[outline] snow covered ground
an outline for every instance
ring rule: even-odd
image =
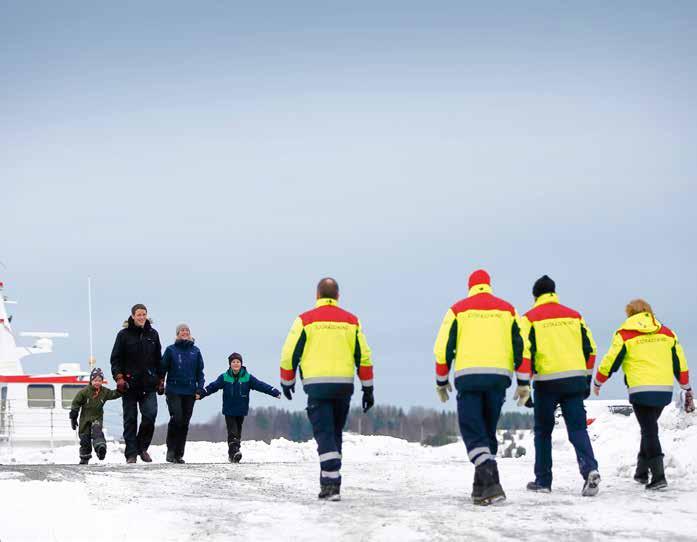
[[[53,453],[15,451],[14,459],[0,449],[0,541],[22,540],[289,540],[459,540],[474,539],[497,540],[697,540],[697,499],[693,496],[697,480],[697,416],[679,412],[668,406],[661,421],[669,491],[651,494],[631,480],[638,443],[638,425],[633,417],[601,413],[590,428],[603,479],[600,494],[595,499],[580,497],[581,482],[572,449],[567,443],[563,427],[556,428],[554,440],[555,477],[552,495],[526,493],[525,485],[533,476],[533,446],[528,435],[524,444],[529,454],[519,459],[499,459],[501,478],[509,500],[502,506],[483,508],[473,506],[469,499],[473,471],[461,442],[434,449],[388,437],[346,436],[341,503],[323,503],[316,500],[319,473],[314,443],[293,443],[283,440],[243,443],[244,462],[238,465],[225,464],[226,446],[222,443],[188,443],[185,466],[165,464],[163,446],[151,449],[155,464],[126,465],[120,452],[112,446],[105,462],[79,468],[76,447],[59,448]]]

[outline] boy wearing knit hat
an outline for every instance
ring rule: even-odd
[[[103,417],[104,403],[109,400],[120,398],[122,394],[118,391],[109,389],[103,386],[104,374],[100,368],[96,368],[91,371],[89,384],[82,389],[73,399],[69,416],[73,430],[77,429],[80,440],[80,465],[88,465],[93,446],[99,459],[104,460],[107,451],[103,428]]]
[[[200,399],[223,389],[223,405],[222,412],[225,417],[227,430],[228,452],[229,461],[233,463],[239,463],[242,457],[240,450],[242,425],[249,410],[249,391],[255,390],[280,399],[282,393],[277,389],[251,375],[244,366],[242,357],[239,353],[235,352],[228,357],[229,369],[204,389],[202,393],[197,394],[195,398]]]

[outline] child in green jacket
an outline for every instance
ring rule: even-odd
[[[104,403],[109,400],[118,399],[122,394],[118,391],[109,389],[103,386],[104,375],[101,369],[95,367],[90,374],[90,384],[84,387],[73,399],[69,415],[73,431],[78,428],[78,413],[79,415],[79,429],[80,445],[79,452],[81,465],[88,464],[91,457],[91,451],[93,446],[99,460],[104,460],[106,453],[106,443],[102,427],[103,419]]]

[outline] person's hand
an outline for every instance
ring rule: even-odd
[[[116,374],[116,379],[117,391],[123,394],[128,390],[129,386],[128,382],[125,380],[123,374]]]
[[[370,388],[363,388],[362,407],[364,414],[373,407],[374,403],[374,392],[372,387]]]
[[[595,396],[599,396],[600,391],[601,387],[595,380],[593,383],[593,393]]]
[[[513,399],[517,401],[517,405],[520,407],[526,406],[528,401],[530,398],[530,385],[526,384],[527,385],[518,385],[514,394]]]
[[[282,393],[278,390],[274,388],[273,391],[273,397],[280,400],[282,396]]]
[[[77,411],[71,410],[69,414],[71,425],[72,430],[76,430],[78,426],[78,415]]]
[[[449,392],[452,392],[453,388],[449,381],[444,384],[436,386],[436,391],[439,398],[443,404],[449,400]]]
[[[290,385],[292,386],[287,386],[282,384],[283,395],[289,400],[292,400],[292,395],[295,391],[295,384]]]
[[[163,395],[165,392],[165,379],[163,378],[162,377],[159,381],[158,385],[156,390],[158,395]]]
[[[195,400],[200,400],[201,398],[201,397],[197,392],[195,395]]]
[[[684,409],[686,413],[691,413],[695,411],[694,398],[692,389],[690,389],[685,392]]]

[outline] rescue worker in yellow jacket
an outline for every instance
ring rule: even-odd
[[[599,395],[601,386],[621,367],[624,373],[630,401],[641,429],[641,440],[634,479],[652,490],[663,489],[667,487],[664,471],[663,455],[658,434],[658,420],[665,406],[672,402],[673,380],[677,380],[680,386],[685,392],[685,411],[694,412],[694,403],[686,357],[675,333],[657,320],[650,305],[642,299],[635,299],[626,306],[627,319],[614,335],[610,349],[601,362],[594,380],[594,394]]]
[[[447,401],[452,387],[448,380],[450,369],[454,367],[459,426],[470,460],[475,466],[472,500],[476,504],[485,505],[505,500],[506,496],[501,486],[496,460],[497,448],[496,429],[506,390],[510,386],[512,375],[516,372],[518,383],[516,396],[525,402],[529,397],[530,389],[529,385],[530,369],[523,360],[524,346],[515,309],[512,305],[492,294],[490,277],[485,270],[476,270],[469,278],[469,296],[449,307],[442,322],[434,347],[436,362],[436,390],[442,402]]]
[[[527,490],[550,493],[552,483],[552,434],[555,424],[555,409],[560,405],[565,423],[569,440],[574,447],[580,472],[584,480],[582,495],[593,496],[598,493],[600,478],[598,467],[587,431],[587,422],[584,401],[590,394],[590,385],[596,353],[596,346],[589,328],[578,312],[559,303],[555,282],[545,274],[534,283],[532,293],[535,300],[534,307],[521,318],[521,330],[526,343],[525,358],[530,360],[534,397],[535,480],[527,485]]]
[[[317,445],[320,463],[320,500],[340,501],[342,446],[342,434],[347,418],[354,387],[354,376],[357,372],[362,385],[363,396],[362,401],[363,412],[367,412],[374,404],[371,352],[356,316],[338,307],[339,287],[333,278],[323,278],[317,286],[317,300],[315,308],[300,315],[294,322],[283,347],[280,366],[281,380],[284,395],[290,400],[295,389],[296,370],[299,370],[304,390],[308,396],[307,411]]]

